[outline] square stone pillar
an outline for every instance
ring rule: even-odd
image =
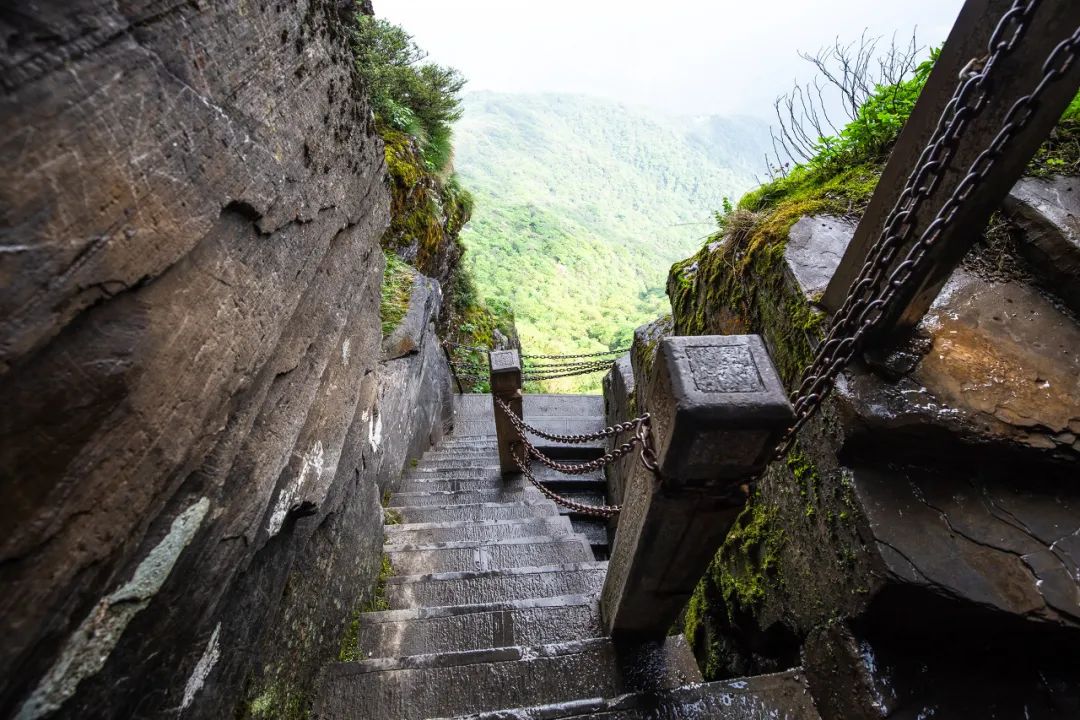
[[[519,472],[519,468],[513,458],[511,448],[519,442],[517,430],[495,400],[500,399],[508,405],[518,417],[522,417],[522,385],[520,357],[517,350],[505,350],[489,352],[490,383],[493,400],[493,407],[501,473],[504,475]],[[519,447],[517,451],[524,461],[524,447]]]
[[[793,413],[778,375],[759,336],[668,337],[661,341],[645,393],[659,469],[655,474],[636,462],[629,479],[600,603],[605,624],[611,635],[655,639],[666,635],[746,502],[746,483],[764,469],[782,432],[793,422]]]

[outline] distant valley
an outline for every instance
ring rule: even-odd
[[[667,118],[606,100],[572,95],[519,95],[486,93],[466,94],[463,117],[455,127],[456,170],[477,199],[473,218],[461,236],[469,250],[465,256],[481,293],[489,300],[506,302],[514,309],[523,343],[528,353],[591,352],[627,344],[634,328],[669,310],[663,289],[670,264],[694,252],[714,226],[713,212],[721,208],[724,196],[735,200],[761,177],[769,135],[766,123],[750,118]],[[598,376],[549,382],[550,391],[582,391],[598,389]]]

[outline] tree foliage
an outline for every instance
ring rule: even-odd
[[[415,137],[420,146],[429,170],[437,173],[447,168],[452,158],[451,127],[461,116],[459,94],[466,81],[457,70],[426,61],[427,55],[402,28],[383,19],[358,14],[353,36],[353,49],[358,70],[365,82],[377,121]]]

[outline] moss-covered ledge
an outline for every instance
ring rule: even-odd
[[[813,307],[785,267],[784,252],[792,226],[803,217],[826,214],[848,217],[863,210],[878,180],[880,165],[864,164],[841,172],[826,180],[797,171],[786,178],[766,185],[744,197],[732,211],[720,217],[720,228],[695,255],[672,266],[666,288],[672,304],[675,330],[678,335],[761,333],[787,387],[792,388],[811,358],[814,346],[820,337],[824,315]]]

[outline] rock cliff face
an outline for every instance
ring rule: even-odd
[[[5,640],[0,649],[0,715],[15,717],[284,717],[301,712],[314,672],[337,648],[347,617],[377,573],[381,554],[381,498],[403,463],[442,431],[448,377],[432,335],[430,302],[413,353],[382,363],[379,292],[384,260],[378,243],[390,220],[384,153],[354,71],[343,22],[358,6],[349,2],[112,2],[76,0],[0,10],[6,49],[2,57],[0,223],[0,504],[5,532],[0,544],[0,608]]]

